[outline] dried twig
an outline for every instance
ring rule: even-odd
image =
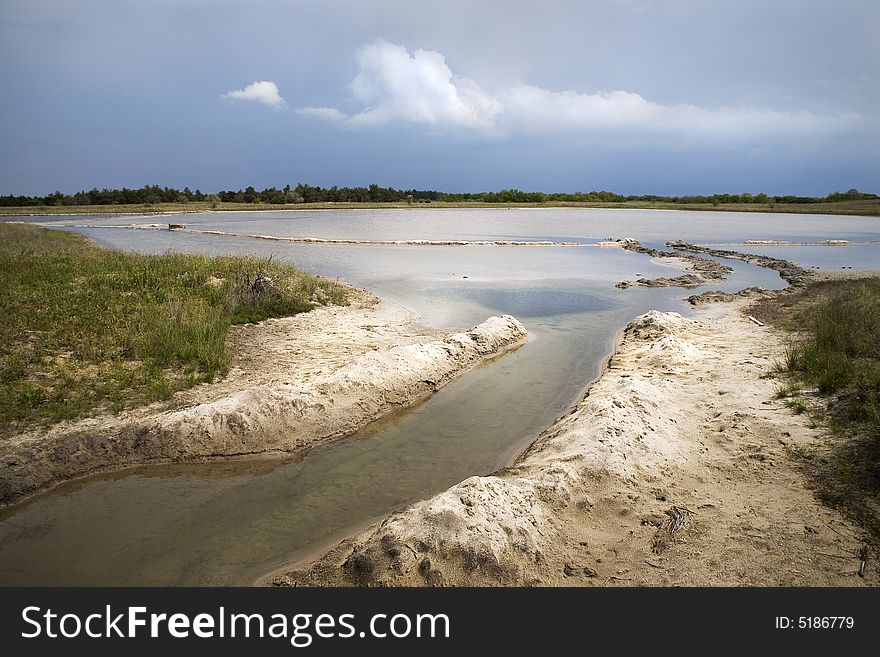
[[[846,538],[843,534],[828,523],[824,523],[828,529],[829,529],[840,536]]]
[[[665,512],[668,517],[657,530],[652,540],[652,551],[657,554],[661,553],[671,545],[674,541],[675,533],[687,525],[690,519],[695,513],[687,508],[674,505]]]
[[[853,556],[849,555],[842,555],[829,553],[818,551],[816,551],[816,554],[829,557],[836,558],[844,560],[851,560]]]

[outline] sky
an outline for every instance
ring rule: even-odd
[[[609,190],[625,194],[702,194],[718,192],[817,195],[854,188],[880,193],[880,8],[878,0],[508,0],[504,1],[340,0],[1,0],[0,23],[0,194],[38,194],[153,184],[210,191],[302,183],[325,186],[383,186],[465,192],[513,188],[551,192]]]

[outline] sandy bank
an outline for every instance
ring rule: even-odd
[[[304,244],[331,244],[354,245],[383,246],[507,246],[530,247],[582,247],[590,245],[577,242],[562,242],[539,240],[431,240],[424,239],[404,240],[376,240],[308,237],[288,237],[258,234],[251,234],[247,235],[222,231],[183,228],[176,231],[182,232],[221,236],[245,237],[258,240],[275,241]]]
[[[399,240],[386,240],[343,238],[324,238],[304,236],[300,237],[239,233],[226,231],[191,228],[186,224],[152,223],[135,223],[123,225],[115,224],[104,225],[96,224],[80,224],[69,222],[46,222],[33,224],[47,227],[94,228],[136,230],[169,230],[177,233],[194,234],[224,237],[232,237],[298,244],[383,246],[451,246],[474,247],[579,247],[607,246],[607,243],[589,243],[565,241],[531,240],[437,240],[421,239]]]
[[[0,504],[6,505],[65,480],[100,471],[147,463],[188,461],[259,454],[296,453],[351,434],[372,421],[420,401],[472,367],[521,345],[528,336],[520,323],[510,316],[492,317],[467,332],[444,335],[418,325],[409,312],[358,290],[350,307],[324,307],[305,314],[241,327],[230,337],[237,361],[225,380],[180,393],[168,402],[114,416],[105,416],[57,425],[47,430],[31,431],[0,443]]]
[[[715,257],[734,259],[777,271],[782,279],[786,281],[791,287],[803,287],[813,280],[815,273],[787,260],[768,256],[744,253],[695,245],[685,241],[667,242],[667,246],[677,250],[709,255]]]
[[[876,569],[869,567],[865,580],[855,576],[865,535],[838,513],[821,505],[806,487],[804,477],[789,452],[824,439],[806,417],[795,415],[773,396],[777,383],[770,375],[775,361],[782,356],[784,339],[770,327],[758,327],[741,314],[742,300],[730,304],[702,306],[697,321],[654,311],[635,319],[627,328],[606,372],[572,411],[549,428],[513,466],[493,476],[473,477],[429,499],[418,502],[347,540],[312,563],[271,580],[278,585],[877,585]]]

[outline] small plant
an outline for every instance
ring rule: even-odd
[[[801,392],[801,386],[796,380],[790,380],[786,383],[778,386],[775,393],[775,398],[782,399],[793,397],[799,395]]]
[[[805,413],[810,409],[806,401],[803,397],[797,396],[786,400],[785,405],[792,409],[794,413],[799,415]]]
[[[792,443],[788,443],[784,448],[793,456],[802,459],[809,458],[809,451],[806,446],[799,444]]]

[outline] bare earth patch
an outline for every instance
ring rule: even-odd
[[[631,322],[606,372],[571,413],[550,427],[514,465],[492,476],[472,477],[430,499],[417,503],[345,541],[319,559],[271,580],[274,585],[542,585],[853,586],[878,585],[876,563],[870,555],[863,578],[858,576],[861,554],[876,554],[868,536],[838,512],[820,504],[809,489],[795,454],[828,438],[775,398],[774,364],[783,357],[784,337],[771,327],[754,325],[741,312],[744,301],[702,306],[698,321],[653,311]]]

